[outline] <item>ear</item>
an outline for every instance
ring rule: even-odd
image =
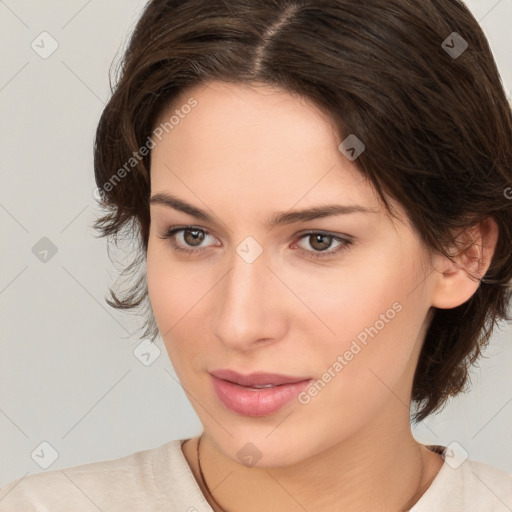
[[[498,238],[498,227],[493,217],[489,217],[483,221],[469,228],[457,237],[456,241],[457,251],[448,253],[453,257],[453,261],[441,254],[435,254],[433,264],[434,268],[438,273],[434,279],[435,283],[432,298],[432,306],[443,309],[455,308],[470,299],[477,290],[483,277],[490,266]]]

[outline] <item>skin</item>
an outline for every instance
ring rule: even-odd
[[[443,459],[412,438],[409,413],[412,382],[432,307],[450,308],[462,304],[476,291],[479,281],[468,277],[466,269],[483,276],[489,264],[498,232],[492,218],[472,229],[471,238],[479,243],[455,262],[426,250],[397,203],[398,220],[388,216],[371,185],[338,149],[341,139],[329,116],[304,99],[261,84],[246,86],[213,82],[186,90],[162,119],[193,96],[199,104],[158,142],[151,155],[151,194],[170,193],[214,216],[213,224],[161,204],[151,204],[151,225],[147,257],[147,281],[153,312],[173,367],[202,424],[201,461],[204,476],[217,501],[228,511],[390,511],[407,510],[420,498],[442,466]],[[397,302],[402,308],[307,405],[294,401],[271,415],[254,419],[229,411],[215,396],[208,371],[227,367],[246,374],[257,370],[319,379],[363,330],[372,325]],[[352,213],[269,228],[265,222],[273,214],[322,204],[356,204],[370,209],[373,213]],[[196,456],[197,436],[183,445],[183,453],[200,487],[214,510],[218,510],[200,482]],[[236,247],[249,235],[264,249],[260,256],[250,265],[236,253]],[[189,232],[179,232],[173,240],[161,238],[171,226],[193,226],[208,232],[204,239],[195,243]],[[236,454],[248,441],[254,444],[262,456],[253,467],[246,467]],[[300,236],[306,231],[322,231],[352,239],[352,244],[333,254],[340,245],[336,240]],[[321,252],[321,242],[332,255],[318,260],[308,256]],[[195,256],[178,253],[174,246],[199,250]]]

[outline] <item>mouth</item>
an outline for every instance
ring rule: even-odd
[[[255,373],[248,375],[239,374],[230,370],[220,370],[210,372],[213,388],[218,399],[229,411],[234,412],[242,416],[254,417],[267,416],[273,414],[292,401],[302,391],[307,388],[312,380],[312,377],[293,377],[279,374]]]
[[[235,371],[226,369],[210,371],[210,374],[217,378],[240,386],[257,389],[261,389],[271,387],[275,387],[284,385],[297,383],[312,379],[311,376],[298,377],[272,373],[256,372],[249,374],[242,374]]]

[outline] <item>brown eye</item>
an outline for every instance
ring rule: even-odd
[[[207,232],[208,231],[192,227],[171,227],[161,236],[158,237],[164,239],[169,239],[174,250],[177,252],[188,255],[197,254],[203,251],[209,247],[202,242],[208,237],[214,237]],[[220,244],[214,243],[213,245],[218,245]]]
[[[313,235],[308,235],[309,237],[310,244],[312,248],[318,251],[323,251],[329,248],[331,244],[334,237],[329,235],[321,234],[311,234]]]
[[[319,232],[311,232],[304,234],[300,237],[299,241],[306,239],[308,243],[307,245],[312,248],[311,249],[298,245],[301,252],[306,254],[306,256],[317,259],[333,257],[350,246],[352,242],[352,239],[348,237],[342,237],[331,234]],[[332,245],[333,241],[337,242],[337,245],[334,250],[328,250]]]
[[[198,230],[184,230],[184,233],[183,238],[186,244],[193,247],[195,246],[199,246],[204,239],[206,234],[202,231]]]

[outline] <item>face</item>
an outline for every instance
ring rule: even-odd
[[[393,421],[388,411],[404,410],[408,397],[430,307],[432,287],[428,275],[426,250],[404,216],[400,222],[388,216],[370,184],[338,148],[341,139],[329,117],[307,101],[280,90],[261,85],[251,87],[213,82],[186,91],[175,105],[161,117],[164,122],[178,109],[177,119],[152,150],[151,196],[172,196],[205,214],[193,214],[154,200],[151,205],[151,225],[147,257],[147,281],[153,312],[173,367],[203,425],[205,435],[230,459],[238,461],[237,452],[250,441],[262,455],[256,467],[292,464],[341,443],[378,422]],[[235,410],[218,397],[210,372],[226,368],[244,374],[263,372],[314,380],[308,383],[260,392],[221,387],[228,401],[236,401],[243,410]],[[343,212],[324,216],[292,217],[290,213],[329,205],[350,207]],[[280,223],[268,224],[281,213]]]

